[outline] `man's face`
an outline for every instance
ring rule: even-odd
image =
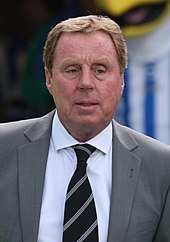
[[[71,135],[79,141],[85,141],[93,137],[99,133],[109,124],[113,117],[114,112],[123,90],[124,82],[123,75],[120,75],[118,60],[114,45],[109,35],[101,31],[96,31],[91,33],[66,33],[62,34],[56,47],[53,66],[51,75],[46,68],[46,81],[47,87],[54,99],[56,105],[59,118],[62,123]]]

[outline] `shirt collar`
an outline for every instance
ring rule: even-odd
[[[78,141],[71,136],[65,128],[60,121],[56,112],[54,116],[52,127],[52,141],[56,150],[58,151],[58,150],[66,148],[74,145],[80,142],[78,142]],[[112,127],[111,122],[103,131],[93,138],[87,142],[86,143],[90,144],[97,148],[99,150],[106,154],[107,154],[111,145],[112,141]]]

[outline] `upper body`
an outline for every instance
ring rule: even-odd
[[[170,199],[169,195],[170,173],[170,151],[168,147],[139,133],[120,125],[113,120],[112,163],[112,181],[109,224],[108,231],[108,238],[102,242],[106,241],[110,242],[114,241],[125,242],[133,241],[138,242],[165,242],[170,240],[170,234],[169,230],[170,222]],[[2,125],[0,125],[0,168],[0,216],[0,241],[7,242],[36,242],[38,238],[40,228],[39,226],[45,178],[44,174],[46,169],[53,117],[53,112],[41,118]],[[60,194],[57,195],[59,200]],[[56,241],[50,239],[48,241]]]
[[[49,34],[44,49],[44,58],[46,81],[47,88],[53,97],[57,111],[58,122],[57,126],[61,124],[66,133],[78,143],[89,143],[113,124],[112,141],[112,156],[108,159],[111,163],[111,194],[108,208],[109,214],[105,237],[99,238],[99,242],[124,241],[146,242],[155,241],[168,241],[170,236],[169,229],[169,206],[170,156],[170,151],[168,147],[127,128],[123,127],[112,121],[116,108],[122,94],[124,86],[124,71],[127,65],[127,52],[126,45],[118,25],[108,18],[95,16],[88,16],[67,20],[55,26]],[[45,241],[44,237],[40,239],[42,216],[44,203],[42,197],[46,189],[45,185],[46,173],[51,152],[50,147],[50,138],[53,134],[52,127],[53,113],[42,118],[1,125],[0,159],[1,170],[0,193],[1,205],[0,218],[0,241],[18,241]],[[60,222],[64,214],[59,213]],[[103,231],[99,226],[99,235]],[[60,139],[56,133],[55,140]],[[47,240],[50,235],[46,234]]]

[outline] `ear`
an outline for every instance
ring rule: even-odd
[[[124,74],[122,74],[121,77],[121,95],[123,93],[124,87],[124,82],[125,84],[124,79]]]
[[[52,83],[51,82],[52,76],[50,72],[47,68],[46,66],[45,68],[45,72],[46,82],[46,86],[50,94],[52,94]]]

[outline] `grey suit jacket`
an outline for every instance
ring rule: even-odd
[[[121,125],[113,121],[113,163],[112,192],[110,214],[110,220],[108,238],[107,242],[170,242],[170,194],[169,190],[170,180],[170,148],[160,143]],[[41,118],[10,123],[0,125],[0,242],[36,242],[38,234],[42,197],[45,172],[51,131],[51,126],[54,112],[52,112]]]

